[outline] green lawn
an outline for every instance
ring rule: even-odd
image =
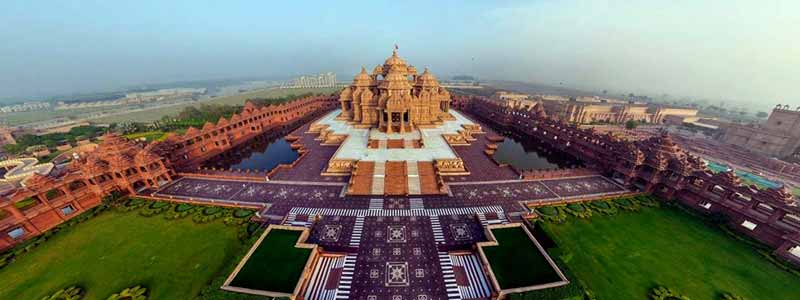
[[[511,228],[493,229],[492,232],[498,242],[499,246],[484,247],[483,250],[500,285],[504,289],[516,288],[555,282],[561,279],[520,226]],[[520,270],[526,270],[524,276],[520,274]]]
[[[292,94],[297,95],[308,93],[332,93],[338,91],[340,88],[299,88],[297,89],[266,89],[242,93],[234,95],[219,97],[207,100],[147,110],[133,112],[126,114],[105,117],[91,120],[93,122],[99,123],[144,122],[151,122],[159,120],[164,116],[171,115],[176,115],[186,107],[191,106],[199,106],[205,104],[238,105],[243,105],[247,99],[260,98],[273,98],[284,97]]]
[[[800,278],[776,267],[761,256],[750,246],[727,235],[719,229],[704,223],[701,219],[674,208],[644,208],[638,212],[621,212],[617,215],[609,216],[599,214],[587,219],[571,217],[563,224],[544,223],[543,228],[566,255],[562,256],[573,274],[584,283],[602,299],[645,299],[649,289],[658,284],[672,288],[694,300],[716,300],[720,292],[730,292],[751,300],[764,299],[800,299]]]
[[[130,286],[143,285],[147,287],[152,299],[189,299],[193,297],[226,267],[235,263],[234,259],[243,247],[237,236],[237,228],[226,226],[220,222],[198,225],[189,218],[178,220],[165,220],[162,216],[144,217],[135,212],[126,213],[107,211],[94,218],[58,233],[46,242],[0,270],[0,299],[38,299],[61,288],[76,284],[85,289],[87,293],[86,299],[105,299],[110,295]]]
[[[123,137],[130,139],[131,140],[136,140],[140,138],[144,138],[145,139],[149,142],[154,141],[161,141],[166,138],[167,133],[162,131],[146,131],[148,132],[143,132],[128,134]]]
[[[299,248],[294,247],[301,233],[300,231],[278,230],[273,229],[267,235],[232,281],[230,286],[277,292],[289,293],[293,292],[311,252],[311,249]]]

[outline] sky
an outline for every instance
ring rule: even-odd
[[[760,105],[781,103],[800,106],[800,1],[679,0],[665,1],[314,1],[72,1],[8,0],[0,2],[0,98],[23,98],[105,90],[145,83],[251,77],[286,77],[300,74],[332,71],[345,80],[357,73],[362,65],[369,69],[389,56],[396,43],[401,56],[421,70],[427,66],[438,77],[460,74],[473,75],[483,79],[518,80],[585,89],[745,101]]]

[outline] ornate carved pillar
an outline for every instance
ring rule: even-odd
[[[406,113],[404,112],[402,113],[400,113],[400,133],[405,133],[405,115]]]

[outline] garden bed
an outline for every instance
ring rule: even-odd
[[[306,244],[297,244],[305,231],[284,229],[273,225],[264,234],[255,244],[223,286],[226,290],[264,295],[270,295],[279,296],[293,293],[311,255],[314,246]]]
[[[521,226],[514,227],[492,228],[491,232],[497,242],[497,246],[481,246],[483,251],[500,288],[504,290],[517,289],[533,290],[532,286],[540,286],[545,287],[566,284],[566,280],[544,251],[535,242]]]

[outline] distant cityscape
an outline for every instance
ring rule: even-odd
[[[311,75],[303,75],[296,78],[290,80],[282,84],[280,88],[318,88],[337,87],[336,74],[332,72],[327,72]]]

